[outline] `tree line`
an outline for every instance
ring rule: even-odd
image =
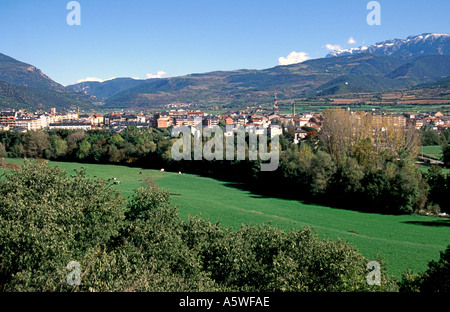
[[[170,138],[170,129],[165,130],[130,127],[119,133],[101,130],[93,130],[88,132],[64,130],[16,132],[0,132],[0,157],[23,157],[75,162],[119,164],[154,169],[161,169],[198,174],[234,182],[244,182],[241,186],[268,195],[308,201],[340,208],[391,214],[408,214],[430,209],[434,211],[450,212],[450,202],[445,198],[450,190],[450,176],[438,167],[432,167],[425,173],[421,172],[415,162],[421,140],[428,136],[415,130],[406,131],[393,120],[388,118],[377,120],[367,114],[361,112],[353,114],[337,108],[324,111],[324,125],[320,134],[308,128],[308,139],[298,146],[289,141],[290,132],[280,137],[281,154],[278,170],[271,172],[260,172],[261,160],[227,161],[221,160],[173,161],[170,150],[177,138]],[[444,146],[444,160],[450,150]],[[248,154],[248,137],[246,150]]]

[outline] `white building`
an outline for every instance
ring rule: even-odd
[[[79,130],[88,131],[92,129],[92,127],[90,123],[83,123],[74,121],[72,122],[53,123],[49,124],[49,128],[50,130],[57,129],[76,130]]]
[[[20,117],[15,120],[15,127],[28,130],[38,130],[42,128],[41,126],[41,122],[40,118],[32,117]]]
[[[273,137],[278,135],[278,136],[283,134],[283,131],[281,126],[275,125],[271,125],[268,129],[268,134],[270,138],[274,138]]]
[[[245,127],[245,131],[251,134],[262,135],[267,135],[267,129],[261,126],[251,125],[249,125]]]
[[[47,115],[47,114],[43,114],[39,116],[41,127],[42,128],[47,128],[49,126],[50,122],[50,116]]]

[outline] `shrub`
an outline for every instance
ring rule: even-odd
[[[400,291],[405,292],[450,292],[450,245],[448,245],[445,251],[440,253],[440,258],[437,262],[432,260],[428,264],[428,269],[421,273],[417,274],[413,274],[410,272],[405,273],[400,283]]]
[[[113,235],[117,235],[123,215],[120,195],[109,187],[105,181],[85,178],[83,169],[71,176],[66,172],[45,163],[32,163],[26,160],[24,165],[15,172],[6,174],[0,181],[0,236],[1,288],[7,290],[30,291],[57,291],[66,289],[65,275],[61,275],[69,262],[104,246]]]

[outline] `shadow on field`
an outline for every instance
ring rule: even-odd
[[[300,200],[296,194],[280,192],[280,190],[276,190],[264,187],[260,185],[251,185],[241,182],[233,182],[225,181],[225,186],[241,190],[241,191],[250,192],[250,197],[263,199],[264,198],[275,198],[289,200],[295,200],[303,202],[306,202],[306,200]]]
[[[218,178],[213,178],[224,182],[224,186],[237,189],[243,191],[248,192],[251,198],[261,199],[272,198],[294,201],[307,205],[311,205],[320,206],[344,210],[362,213],[369,213],[384,215],[402,215],[402,213],[397,211],[378,209],[374,208],[368,209],[362,205],[363,199],[360,198],[353,203],[350,201],[346,201],[341,198],[337,200],[332,196],[319,196],[313,197],[305,191],[300,188],[291,188],[288,184],[284,183],[280,184],[275,182],[271,184],[265,183],[256,183],[234,182]],[[434,222],[427,222],[411,221],[411,223],[416,223],[419,225],[450,226],[450,219],[442,221],[442,224],[426,224]],[[406,213],[403,215],[410,215]]]
[[[402,222],[402,223],[418,225],[425,226],[443,227],[450,226],[450,220],[437,220],[435,221],[406,221]]]

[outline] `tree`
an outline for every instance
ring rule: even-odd
[[[3,158],[8,156],[5,145],[2,143],[0,143],[0,157],[2,157]]]
[[[68,147],[67,150],[67,154],[74,158],[76,157],[75,153],[76,153],[78,147],[78,143],[82,141],[87,133],[81,131],[77,131],[69,134],[66,139],[65,138]]]
[[[170,207],[170,201],[171,201],[169,192],[163,189],[161,190],[153,179],[147,179],[144,186],[137,189],[128,204],[128,208],[126,214],[127,220],[133,221],[137,219],[146,220],[149,218],[149,212],[153,210],[161,209]]]
[[[424,198],[426,198],[428,194],[428,186],[425,184],[421,174],[417,169],[417,167],[411,162],[402,162],[393,169],[393,174],[389,176],[389,170],[387,174],[390,181],[390,187],[389,192],[390,202],[388,207],[392,207],[393,212],[408,213],[418,212],[425,204]]]
[[[36,158],[40,158],[44,157],[45,150],[50,146],[49,136],[46,131],[28,131],[24,137],[24,144],[25,152],[27,157]]]
[[[331,156],[325,152],[319,151],[314,156],[311,160],[310,174],[311,176],[311,186],[310,184],[311,194],[314,196],[322,195],[326,193],[330,181],[333,175],[336,171],[336,165]]]
[[[444,163],[445,166],[450,167],[450,145],[449,145],[442,147],[443,151],[443,155],[442,159]]]
[[[125,153],[123,149],[119,149],[113,144],[112,144],[108,146],[107,153],[109,162],[114,163],[120,163],[125,157]]]
[[[308,228],[298,231],[285,232],[279,229],[266,226],[259,226],[243,225],[236,231],[231,231],[197,218],[191,218],[186,226],[189,247],[198,251],[206,270],[216,282],[233,291],[256,292],[288,291],[303,292],[350,291],[364,290],[368,291],[376,289],[367,285],[365,278],[367,261],[349,244],[342,241],[321,240]],[[383,285],[378,289],[388,289],[395,290],[395,285],[390,277],[383,273]]]
[[[427,130],[421,132],[421,145],[426,146],[436,145],[440,145],[441,141],[440,134],[437,132],[433,131],[429,129],[425,129]]]
[[[65,140],[64,140],[58,135],[52,135],[50,138],[50,147],[51,153],[50,157],[56,158],[60,158],[65,156],[67,152],[68,146]]]
[[[114,134],[110,139],[111,143],[112,143],[118,147],[122,147],[122,146],[125,141],[120,134]]]
[[[440,166],[436,165],[432,165],[429,169],[425,175],[427,181],[430,189],[428,198],[430,203],[439,205],[440,211],[443,212],[450,212],[450,204],[448,200],[448,195],[450,191],[450,176],[445,174]]]
[[[89,153],[90,153],[91,145],[87,140],[83,140],[79,145],[78,151],[77,154],[77,158],[81,160],[87,157],[88,157]]]
[[[418,211],[424,207],[428,193],[428,186],[417,168],[412,161],[401,161],[399,162],[390,162],[385,165],[385,168],[379,169],[373,169],[366,172],[362,184],[364,187],[362,195],[365,206],[375,212],[395,214],[401,214],[412,213]]]
[[[323,113],[324,119],[323,127],[320,135],[320,139],[325,148],[326,151],[336,159],[339,159],[344,153],[349,154],[353,138],[352,135],[353,128],[351,124],[351,119],[353,119],[347,111],[340,109],[325,109]]]
[[[332,177],[328,189],[327,196],[330,205],[337,205],[340,207],[350,208],[353,206],[358,206],[361,201],[360,196],[363,190],[362,181],[364,177],[364,169],[355,158],[348,157],[344,160],[340,160],[344,162],[338,166],[336,172]],[[347,200],[350,198],[354,199],[351,201]]]
[[[354,113],[340,109],[333,108],[324,110],[324,123],[320,136],[320,140],[326,151],[336,159],[346,156],[356,157],[360,160],[364,161],[387,157],[393,159],[402,158],[413,158],[417,155],[419,143],[419,139],[418,132],[414,129],[405,129],[400,120],[393,116],[388,115],[384,116],[377,116],[364,112],[356,112]],[[373,162],[374,166],[378,164]]]
[[[85,136],[85,132],[79,131],[77,131],[72,133],[67,137],[66,141],[69,146],[73,146],[77,144],[78,142],[82,141]]]
[[[366,138],[366,139],[358,141],[354,146],[352,150],[351,154],[358,162],[361,166],[368,167],[373,166],[377,161],[377,155],[376,155],[374,146],[372,141],[370,138]]]
[[[408,158],[414,158],[417,156],[420,143],[420,138],[418,132],[414,128],[406,129],[403,126],[395,117],[389,115],[380,117],[382,122],[375,129],[375,138],[374,142],[378,152],[382,151],[387,155],[394,159],[401,158],[401,159]]]
[[[299,156],[299,161],[302,165],[303,163],[303,167],[309,167],[311,159],[313,158],[314,154],[310,145],[306,144],[301,144],[299,148],[298,154]]]

